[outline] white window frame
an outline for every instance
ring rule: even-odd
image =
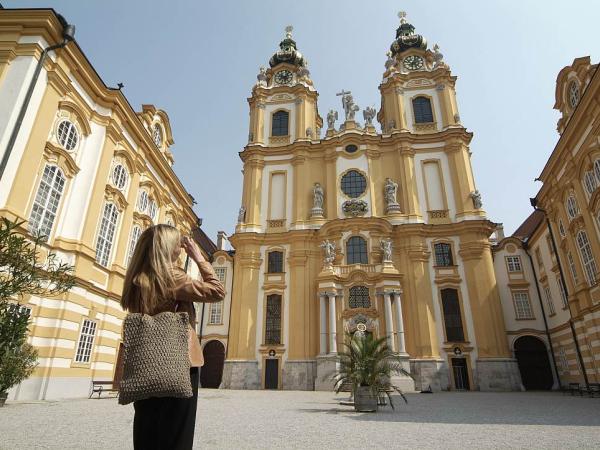
[[[36,194],[30,214],[29,223],[29,231],[33,234],[39,233],[49,238],[51,234],[65,188],[67,179],[62,171],[58,166],[47,164],[44,169]],[[54,169],[54,173],[50,172]]]
[[[123,191],[126,189],[129,178],[129,174],[125,166],[121,163],[117,163],[114,167],[111,175],[111,179],[115,187],[121,191]],[[119,171],[119,173],[116,172]]]
[[[152,134],[152,138],[157,148],[161,149],[163,144],[163,134],[162,127],[157,123],[155,123],[153,127]]]
[[[111,255],[115,238],[116,237],[119,218],[120,214],[116,205],[111,202],[106,202],[104,205],[101,219],[96,241],[96,261],[102,266],[107,267],[111,259]]]
[[[225,284],[226,276],[227,272],[227,268],[225,267],[215,267],[214,269],[217,276],[217,277],[222,284]]]
[[[63,119],[58,122],[56,129],[56,138],[58,143],[66,150],[70,152],[74,152],[79,144],[80,138],[79,130],[74,122],[68,119]],[[62,126],[66,124],[65,128]]]
[[[571,194],[567,197],[566,204],[566,209],[569,220],[571,220],[575,218],[579,213],[579,209],[576,198],[573,194]]]
[[[597,181],[595,175],[593,171],[588,171],[584,173],[583,184],[585,188],[587,193],[591,196],[593,194],[597,187]]]
[[[522,266],[520,256],[516,255],[512,256],[506,256],[506,261],[508,269],[508,272],[522,272]]]
[[[548,308],[548,315],[551,316],[555,314],[556,314],[555,308],[552,297],[551,291],[549,286],[544,284],[543,288],[546,299],[546,301]]]
[[[209,314],[209,320],[208,325],[218,325],[222,324],[223,301],[211,303]]]
[[[134,253],[135,248],[140,236],[141,236],[142,232],[141,226],[137,225],[139,224],[134,224],[132,228],[129,245],[127,260],[127,264],[128,266],[131,261],[131,259]]]
[[[138,210],[138,211],[142,213],[146,213],[149,205],[150,198],[148,192],[144,190],[141,190],[139,195],[137,204]]]
[[[584,274],[589,286],[595,285],[598,277],[598,271],[589,240],[585,231],[586,230],[581,230],[576,234],[576,239],[582,264],[584,270]]]
[[[148,203],[148,207],[147,209],[149,217],[154,221],[155,221],[158,214],[159,209],[158,205],[154,199],[150,199]]]
[[[562,282],[560,277],[556,275],[556,279],[558,286],[559,291],[563,304],[563,308],[568,308],[568,299]]]
[[[534,319],[534,316],[528,292],[526,291],[513,291],[512,295],[516,319],[525,320],[530,320]]]
[[[574,285],[578,285],[578,276],[577,271],[572,254],[571,252],[567,252],[567,257],[572,277],[573,277]]]
[[[568,97],[569,105],[572,110],[574,110],[578,104],[580,100],[580,95],[581,95],[578,82],[574,80],[573,80],[569,83],[568,90]]]
[[[92,352],[97,329],[97,322],[87,318],[82,321],[74,360],[77,364],[89,364],[91,360]]]

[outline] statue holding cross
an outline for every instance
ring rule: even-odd
[[[354,103],[353,97],[350,91],[346,91],[342,89],[343,90],[335,95],[342,96],[342,102],[345,113],[345,121],[354,121],[354,117],[356,112],[360,109],[359,106]]]

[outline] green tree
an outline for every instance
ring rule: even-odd
[[[30,376],[36,366],[37,352],[33,347],[26,343],[29,312],[17,304],[24,294],[51,296],[66,292],[76,283],[72,273],[73,267],[60,261],[56,253],[48,252],[44,244],[46,239],[43,235],[29,236],[22,231],[23,221],[11,221],[3,217],[0,221],[0,398],[5,397],[8,389]]]

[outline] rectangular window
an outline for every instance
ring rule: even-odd
[[[507,256],[506,259],[507,264],[509,273],[510,272],[521,272],[522,268],[521,261],[519,256]]]
[[[436,266],[443,266],[441,267],[449,266],[453,266],[453,260],[451,248],[451,245],[447,243],[438,243],[434,245],[435,256],[435,260]]]
[[[222,284],[225,284],[226,276],[226,270],[228,270],[224,267],[216,267],[214,269],[217,276],[217,277]]]
[[[563,304],[563,308],[568,308],[568,299],[562,282],[560,277],[558,276],[557,275],[556,279],[559,290]]]
[[[567,255],[569,266],[574,283],[576,286],[578,283],[578,277],[576,267],[571,252],[568,252]]]
[[[286,218],[286,172],[277,172],[271,174],[271,179],[269,197],[269,220],[280,220]]]
[[[209,318],[209,324],[213,325],[222,323],[222,313],[223,301],[220,301],[215,303],[211,303],[210,313]]]
[[[446,337],[448,342],[464,342],[464,334],[458,293],[456,289],[443,289],[441,292],[445,327],[446,331]]]
[[[66,180],[61,170],[56,166],[51,166],[47,165],[44,170],[36,195],[29,219],[29,228],[30,232],[39,234],[48,237],[51,233],[65,185]]]
[[[534,319],[533,314],[528,294],[525,290],[512,293],[516,315],[516,319]]]
[[[273,294],[267,297],[266,313],[265,344],[281,344],[281,295]]]
[[[75,358],[75,362],[80,363],[89,363],[90,361],[94,338],[96,333],[96,328],[97,324],[93,321],[85,318],[82,324],[81,330],[77,346],[77,350]]]
[[[577,233],[576,239],[579,249],[582,263],[584,270],[585,277],[587,281],[589,286],[595,286],[598,273],[596,263],[594,258],[589,240],[585,231],[582,230]]]
[[[545,286],[543,287],[547,305],[548,307],[548,314],[550,315],[554,315],[555,313],[555,309],[551,293],[549,286]]]
[[[268,253],[268,273],[283,273],[283,252],[276,251],[272,251]]]
[[[103,266],[107,267],[108,265],[111,252],[116,232],[116,230],[119,214],[115,204],[111,203],[106,203],[104,207],[103,214],[97,239],[96,248],[96,261]]]

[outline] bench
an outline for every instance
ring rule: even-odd
[[[98,398],[100,398],[103,392],[118,392],[118,388],[114,387],[113,381],[92,380],[91,384],[90,393],[88,398],[92,398],[95,393],[98,393]]]
[[[588,394],[592,398],[596,396],[596,395],[600,396],[600,383],[590,383],[589,382],[588,387],[582,387],[581,390],[581,394],[582,396],[584,392]]]

